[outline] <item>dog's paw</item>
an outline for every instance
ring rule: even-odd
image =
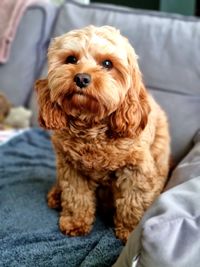
[[[60,195],[61,193],[59,189],[58,190],[57,186],[53,186],[49,192],[47,196],[47,198],[48,206],[53,209],[60,209],[61,207]]]
[[[126,243],[131,232],[131,231],[125,228],[117,229],[116,227],[115,231],[116,237],[125,243]]]
[[[63,234],[73,236],[77,236],[86,235],[91,231],[92,225],[92,221],[90,220],[87,222],[85,218],[79,218],[71,216],[63,216],[63,214],[60,218],[59,223],[60,229]]]

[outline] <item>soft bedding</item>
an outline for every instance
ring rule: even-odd
[[[110,266],[114,263],[122,248],[122,242],[116,239],[113,230],[106,225],[98,215],[92,231],[88,236],[74,238],[65,236],[59,231],[58,224],[58,212],[47,207],[46,200],[46,195],[55,179],[55,160],[49,136],[45,131],[37,129],[31,129],[15,137],[8,142],[0,146],[0,266],[8,267],[17,266],[33,266],[42,267],[49,266],[86,267],[95,266],[99,267]]]
[[[50,267],[48,266],[87,267],[94,266],[99,267],[112,266],[122,249],[122,242],[116,239],[113,230],[107,226],[98,215],[92,231],[88,236],[72,238],[62,235],[58,227],[58,212],[47,207],[46,200],[46,195],[55,178],[55,159],[48,133],[42,130],[34,129],[22,133],[0,146],[0,267],[25,266]],[[176,168],[165,191],[149,209],[140,223],[129,239],[120,257],[114,266],[125,267],[135,266],[140,267],[189,267],[199,267],[200,235],[200,161],[200,131],[194,139],[194,147],[190,152]]]

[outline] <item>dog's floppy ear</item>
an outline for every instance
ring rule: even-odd
[[[130,137],[137,136],[145,127],[147,123],[150,110],[150,106],[148,102],[148,96],[142,80],[141,74],[137,63],[137,59],[133,49],[130,47],[128,58],[129,65],[131,78],[131,84],[129,90],[128,90],[124,100],[119,108],[111,115],[110,120],[110,125],[111,135],[125,137]]]
[[[57,103],[53,103],[51,100],[50,95],[50,91],[48,87],[48,82],[47,78],[42,80],[37,80],[35,84],[35,88],[37,93],[37,98],[39,106],[39,113],[38,120],[41,127],[48,129],[62,129],[66,127],[67,126],[67,122],[66,115]]]

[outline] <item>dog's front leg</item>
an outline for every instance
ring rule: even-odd
[[[145,211],[152,203],[156,197],[162,189],[165,181],[164,177],[159,177],[153,166],[146,173],[141,168],[135,169],[126,167],[117,171],[116,174],[116,180],[113,186],[113,192],[115,208],[116,210],[114,219],[116,235],[118,238],[126,242],[130,233],[135,229],[142,217]]]
[[[58,178],[59,185],[61,192],[61,205],[62,211],[61,211],[59,223],[61,231],[65,234],[72,236],[85,235],[89,233],[92,227],[93,221],[94,223],[96,205],[95,200],[95,188],[94,190],[95,185],[91,184],[87,178],[83,176],[76,170],[68,164],[62,167],[62,171],[58,172],[60,176]],[[58,168],[60,165],[58,163]]]

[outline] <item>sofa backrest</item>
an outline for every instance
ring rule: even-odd
[[[38,0],[27,8],[21,20],[14,39],[11,45],[11,52],[8,61],[4,64],[0,64],[0,91],[4,92],[11,103],[16,106],[23,105],[27,105],[28,101],[33,89],[33,85],[36,78],[41,70],[42,65],[43,65],[47,47],[49,43],[53,24],[57,13],[57,7],[49,2],[44,0]]]
[[[191,141],[195,133],[200,126],[200,24],[200,20],[192,17],[186,17],[178,15],[172,15],[155,12],[118,7],[111,5],[92,4],[88,5],[83,5],[72,2],[68,0],[61,9],[58,18],[53,36],[57,36],[76,28],[80,28],[92,24],[99,26],[104,25],[111,25],[120,29],[121,33],[127,37],[139,56],[139,63],[146,86],[155,97],[168,114],[172,139],[172,150],[175,161],[179,161],[187,152],[191,145]],[[46,67],[43,73],[45,76]]]

